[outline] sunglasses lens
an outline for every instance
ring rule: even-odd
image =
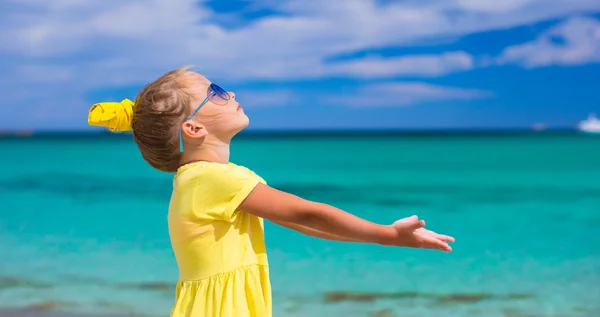
[[[227,102],[230,98],[229,94],[223,89],[217,85],[215,84],[211,84],[208,92],[209,100],[214,103],[219,105],[223,105],[227,103]]]

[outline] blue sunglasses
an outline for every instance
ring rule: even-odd
[[[220,105],[226,105],[230,99],[230,95],[221,87],[213,83],[212,82],[207,90],[207,95],[204,99],[196,108],[187,119],[187,121],[191,120],[201,107],[208,101],[210,101],[215,104]],[[183,141],[182,137],[183,133],[180,128],[180,151],[182,152],[184,151],[183,146]]]

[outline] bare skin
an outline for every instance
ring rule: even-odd
[[[369,243],[384,245],[432,249],[449,252],[453,249],[447,244],[455,241],[453,237],[436,233],[424,228],[425,222],[414,216],[401,219],[390,225],[381,225],[360,218],[333,206],[312,201],[281,191],[260,182],[238,208],[243,211],[271,221],[277,224],[300,232],[307,235],[328,240]],[[229,163],[231,139],[248,125],[248,118],[235,98],[235,94],[230,92],[230,99],[226,105],[218,105],[209,101],[203,105],[192,119],[182,124],[184,152],[180,163],[185,164],[197,161],[207,161],[225,164]],[[200,74],[189,72],[185,79],[189,84],[189,91],[195,96],[189,110],[193,111],[206,96],[210,81]]]

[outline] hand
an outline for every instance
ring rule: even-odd
[[[450,236],[438,234],[424,228],[425,224],[424,220],[419,220],[417,216],[412,216],[398,220],[391,225],[395,229],[398,234],[398,240],[401,245],[414,248],[436,249],[447,252],[453,251],[448,244],[448,242],[455,242],[454,238]]]

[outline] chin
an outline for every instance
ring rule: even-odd
[[[248,126],[250,121],[248,116],[244,114],[242,119],[240,121],[242,128],[242,130]]]
[[[240,120],[237,122],[234,132],[236,134],[245,129],[249,124],[249,120],[247,116],[244,116],[244,119]]]

